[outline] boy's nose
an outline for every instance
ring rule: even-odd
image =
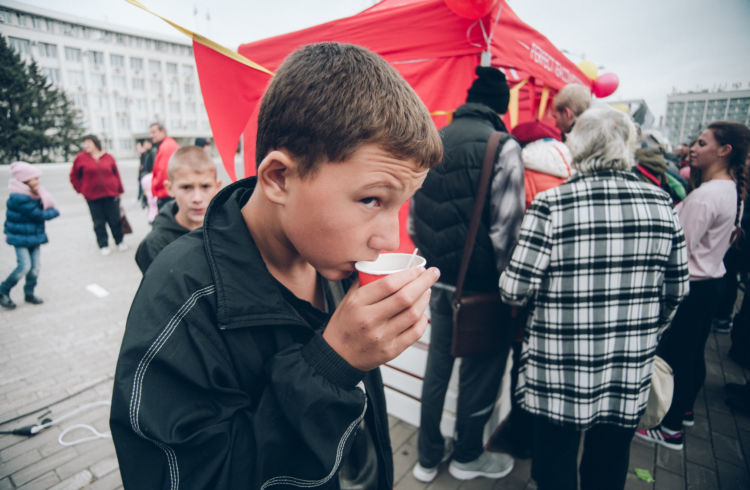
[[[397,212],[395,215],[385,217],[384,221],[379,228],[370,245],[373,249],[389,251],[393,251],[397,250],[400,242],[399,221]]]

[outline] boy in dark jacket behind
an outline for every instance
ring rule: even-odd
[[[6,220],[4,226],[7,243],[15,247],[17,262],[17,266],[0,285],[0,306],[10,310],[17,306],[10,297],[10,290],[26,275],[24,288],[25,302],[38,305],[44,302],[34,294],[40,267],[40,245],[49,242],[45,230],[45,220],[53,219],[59,215],[52,197],[40,184],[41,170],[27,163],[18,161],[10,165],[11,175],[9,186],[10,193],[7,203]]]
[[[172,156],[168,165],[168,179],[165,183],[166,190],[174,200],[164,205],[154,220],[152,229],[140,244],[135,255],[135,260],[143,274],[159,252],[170,243],[186,233],[202,226],[208,204],[221,186],[221,181],[217,179],[217,171],[216,166],[204,149],[198,146],[187,146],[178,149]]]
[[[260,106],[256,156],[257,176],[241,180],[220,191],[211,202],[202,227],[172,242],[153,262],[143,280],[130,311],[115,375],[110,424],[125,488],[340,488],[343,481],[384,490],[393,488],[393,465],[383,387],[378,366],[397,356],[424,333],[430,286],[439,278],[437,269],[412,268],[360,287],[355,281],[344,296],[344,281],[351,278],[356,260],[374,260],[381,251],[398,248],[398,211],[422,183],[429,169],[441,159],[442,146],[428,112],[409,85],[383,59],[358,46],[322,42],[304,47],[288,56],[272,80]]]

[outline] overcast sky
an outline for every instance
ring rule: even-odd
[[[716,0],[712,2],[693,0],[507,0],[509,4],[522,20],[543,34],[559,48],[570,52],[569,57],[574,63],[586,59],[604,67],[598,73],[615,72],[620,78],[620,88],[606,100],[644,98],[657,118],[664,115],[667,95],[674,90],[685,91],[740,83],[743,89],[750,88],[750,0]],[[151,10],[233,49],[242,43],[292,31],[355,14],[376,2],[368,0],[140,0]],[[67,2],[56,0],[26,0],[28,4],[174,36],[182,36],[169,25],[123,0],[78,0]]]

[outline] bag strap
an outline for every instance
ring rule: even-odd
[[[476,194],[476,198],[463,252],[454,297],[454,301],[461,297],[463,287],[478,230],[481,214],[489,187],[489,183],[493,165],[500,140],[504,133],[496,131],[491,134],[487,143],[481,172]]]

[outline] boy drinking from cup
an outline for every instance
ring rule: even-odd
[[[380,57],[358,46],[324,42],[303,47],[286,58],[264,95],[259,114],[256,158],[258,176],[241,180],[217,193],[206,214],[203,227],[178,239],[151,264],[131,307],[116,371],[110,423],[125,488],[244,488],[293,487],[339,488],[341,479],[362,482],[365,488],[392,489],[393,469],[383,388],[378,366],[394,358],[421,336],[428,322],[424,314],[438,270],[421,267],[395,273],[365,286],[353,285],[344,293],[356,261],[374,261],[381,251],[398,248],[398,209],[421,185],[428,170],[441,160],[442,145],[427,110],[407,83]]]

